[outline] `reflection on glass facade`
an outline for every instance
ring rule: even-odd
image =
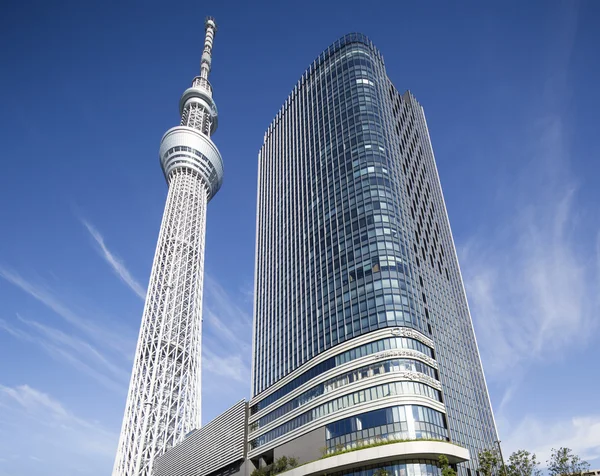
[[[435,369],[424,363],[417,360],[407,359],[392,359],[394,360],[381,361],[340,374],[319,384],[304,392],[297,397],[280,406],[275,410],[258,419],[255,424],[257,429],[282,416],[298,407],[305,405],[310,401],[344,386],[357,382],[364,379],[380,376],[392,372],[418,372],[433,378],[437,378]]]
[[[419,341],[411,338],[397,337],[377,340],[368,344],[354,348],[349,351],[341,353],[322,362],[311,368],[274,392],[251,407],[251,414],[256,413],[310,380],[335,367],[371,354],[381,352],[386,350],[403,349],[411,349],[424,354],[428,357],[433,357],[433,352],[431,348]]]
[[[268,129],[259,156],[255,322],[251,412],[249,437],[254,452],[263,445],[266,450],[310,430],[332,424],[339,411],[339,421],[371,411],[376,404],[385,409],[395,404],[380,396],[379,389],[399,388],[392,396],[405,399],[408,392],[415,404],[443,416],[444,426],[412,433],[416,439],[432,433],[470,449],[472,457],[497,440],[495,426],[423,110],[411,93],[399,94],[387,76],[381,54],[363,34],[349,34],[337,41],[321,54],[305,72]],[[365,379],[342,380],[372,365],[368,360],[389,360],[393,357],[419,361],[419,369],[407,373],[381,372],[383,382],[363,390]],[[369,437],[406,433],[401,421],[379,425],[368,430]],[[326,392],[326,382],[345,382],[332,389],[341,396],[323,405],[318,397]],[[477,469],[477,461],[459,465],[459,473],[466,475],[466,468]],[[354,444],[362,435],[345,437],[343,445]],[[417,466],[402,470],[414,475]],[[334,401],[348,403],[328,408]],[[354,400],[361,391],[366,400]],[[384,355],[392,350],[406,354]],[[401,390],[410,382],[412,391]],[[412,382],[414,374],[421,375],[420,380]]]
[[[405,405],[380,409],[339,420],[326,426],[327,447],[329,452],[356,446],[358,444],[369,444],[384,440],[396,440],[425,438],[442,440],[447,439],[446,423],[442,413],[424,406],[412,405]]]
[[[259,161],[258,282],[254,390],[257,394],[291,371],[328,348],[369,331],[390,326],[411,326],[426,332],[426,326],[414,298],[415,279],[407,271],[407,247],[401,208],[401,191],[395,184],[397,171],[386,136],[385,107],[379,85],[385,76],[381,55],[367,44],[347,38],[345,47],[326,51],[304,76],[267,132]]]
[[[330,401],[324,404],[318,406],[279,426],[272,430],[268,431],[260,436],[251,440],[252,447],[256,448],[300,427],[314,421],[330,415],[347,408],[380,399],[386,399],[390,397],[402,395],[417,395],[426,397],[434,401],[441,401],[441,395],[440,391],[420,382],[404,381],[402,382],[392,382],[364,389]]]

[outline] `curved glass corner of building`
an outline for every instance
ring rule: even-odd
[[[407,252],[397,169],[386,132],[385,115],[387,80],[381,55],[364,35],[350,34],[337,41],[320,55],[304,74],[266,134],[259,161],[259,188],[257,286],[255,349],[254,374],[254,395],[259,393],[315,356],[334,346],[368,332],[387,327],[406,326],[427,332],[415,297],[415,285]]]
[[[251,456],[267,452],[273,448],[319,429],[326,430],[320,435],[327,453],[354,448],[375,442],[426,439],[449,440],[444,404],[433,342],[425,335],[408,328],[395,327],[391,329],[381,329],[346,342],[324,352],[318,357],[308,362],[250,402],[249,449]]]
[[[266,132],[259,156],[255,318],[252,395],[249,414],[248,456],[268,462],[296,449],[303,455],[319,446],[329,455],[378,443],[409,441],[452,442],[477,449],[492,437],[495,430],[466,302],[423,112],[410,93],[399,95],[387,76],[381,54],[363,34],[346,34],[319,55],[302,76]],[[439,474],[435,461],[404,461],[401,454],[380,464],[403,474]],[[343,473],[370,476],[375,467],[366,466]],[[485,415],[485,425],[477,423],[476,414]]]

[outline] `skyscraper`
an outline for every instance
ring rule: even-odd
[[[401,95],[387,76],[382,55],[364,35],[350,33],[325,50],[303,74],[265,134],[259,158],[254,348],[248,458],[260,466],[284,455],[300,457],[304,462],[318,457],[318,448],[329,454],[382,441],[397,443],[361,450],[353,464],[338,456],[296,469],[293,474],[352,474],[384,467],[395,475],[438,475],[437,456],[445,453],[463,476],[475,474],[477,451],[494,446],[497,433],[423,109],[409,91]]]
[[[192,86],[184,92],[179,104],[182,124],[167,131],[160,144],[159,158],[169,189],[151,274],[118,448],[113,471],[114,476],[138,476],[150,474],[155,457],[183,439],[188,432],[201,426],[201,325],[204,253],[207,204],[220,188],[223,177],[223,165],[221,155],[210,138],[217,128],[217,111],[208,77],[211,67],[211,53],[216,25],[211,17],[205,23],[206,33],[199,75],[193,81]]]

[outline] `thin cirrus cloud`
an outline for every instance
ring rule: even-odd
[[[63,403],[50,395],[28,385],[10,386],[0,385],[0,406],[7,410],[2,422],[4,431],[0,431],[0,446],[3,451],[4,464],[3,469],[21,472],[25,469],[29,469],[31,474],[44,472],[44,465],[48,467],[61,467],[69,470],[70,474],[95,474],[98,467],[108,467],[114,454],[117,439],[117,435],[106,429],[99,422],[87,420],[74,414],[65,407]],[[28,442],[26,446],[21,445],[24,440]],[[31,461],[26,462],[24,457]]]
[[[566,419],[548,421],[544,418],[539,418],[532,416],[527,416],[521,420],[517,426],[503,438],[504,445],[509,452],[516,451],[523,448],[527,448],[536,455],[542,466],[545,466],[550,457],[553,448],[565,447],[571,449],[585,461],[592,461],[600,457],[600,413],[586,415],[581,415]]]
[[[103,258],[110,266],[119,278],[141,299],[145,299],[146,295],[146,289],[133,276],[122,261],[112,252],[108,248],[101,233],[91,224],[88,221],[81,219],[82,223],[85,227],[98,246],[100,254]]]
[[[90,314],[84,311],[78,312],[65,305],[60,295],[46,283],[29,279],[16,272],[5,267],[0,267],[0,277],[44,305],[53,314],[33,319],[25,318],[18,314],[14,320],[0,319],[0,330],[23,342],[36,346],[58,362],[65,363],[98,382],[103,386],[118,393],[123,393],[129,374],[124,370],[130,365],[129,360],[133,343],[120,332],[118,333],[99,324],[97,320],[81,317],[81,313]],[[59,328],[53,324],[54,316],[62,318],[65,324]]]
[[[0,329],[20,341],[35,345],[42,349],[48,355],[59,362],[65,363],[92,378],[105,387],[120,394],[124,392],[128,376],[123,367],[114,364],[101,352],[84,339],[36,321],[25,319],[17,315],[19,327],[0,318]]]
[[[245,294],[239,299],[228,291],[209,273],[204,274],[204,303],[203,316],[204,320],[203,339],[203,369],[212,376],[206,379],[208,385],[214,384],[215,392],[230,384],[229,379],[238,384],[248,384],[250,372],[249,367],[249,360],[251,348],[252,322],[251,310],[246,309],[250,304]],[[141,298],[145,298],[146,292],[123,262],[106,245],[102,234],[88,221],[81,219],[82,223],[86,228],[98,246],[102,256],[121,280],[128,285],[131,290]]]
[[[242,350],[248,354],[251,349],[250,337],[252,333],[252,323],[251,310],[243,291],[234,296],[228,291],[214,278],[212,274],[206,273],[204,277],[205,306],[203,311],[204,317],[209,325],[207,329],[213,340],[217,339]]]
[[[251,347],[250,337],[252,332],[252,318],[250,312],[243,307],[246,303],[234,298],[210,273],[205,273],[204,280],[205,302],[203,312],[204,324],[204,362],[203,366],[208,372],[220,377],[227,376],[238,382],[247,382],[249,374],[247,363]],[[128,285],[130,289],[142,299],[146,297],[146,292],[123,262],[106,245],[102,234],[88,221],[80,219],[98,246],[103,257],[120,279]]]
[[[565,410],[565,406],[549,397],[544,402],[545,411],[533,408],[520,415],[518,397],[523,379],[534,376],[533,370],[570,357],[574,348],[581,350],[597,339],[600,279],[600,221],[580,198],[581,183],[571,170],[570,163],[578,159],[569,141],[571,124],[564,121],[568,117],[561,101],[569,96],[569,86],[565,81],[577,27],[577,13],[576,8],[564,16],[564,31],[557,31],[558,47],[548,54],[556,64],[547,73],[541,96],[542,109],[522,113],[526,135],[514,130],[513,138],[523,137],[512,151],[527,157],[518,164],[518,173],[513,176],[509,186],[497,189],[502,200],[497,219],[490,221],[491,227],[471,237],[460,249],[461,265],[487,376],[505,389],[496,412],[504,446],[509,452],[524,448],[536,453],[542,464],[548,459],[552,448],[569,447],[584,459],[593,460],[600,457],[600,414],[579,412],[571,402],[571,412],[548,421],[549,408]],[[502,156],[488,158],[503,162]],[[545,383],[540,382],[540,392],[544,392]],[[511,136],[510,131],[505,131],[504,136]]]
[[[598,293],[600,286],[600,255],[599,251],[600,223],[579,199],[579,181],[568,165],[575,160],[574,149],[569,140],[572,124],[566,122],[568,107],[564,102],[570,95],[572,85],[567,82],[569,67],[575,46],[579,15],[577,6],[571,3],[564,13],[561,27],[556,30],[554,44],[548,47],[548,66],[539,95],[539,107],[526,110],[521,114],[525,135],[517,127],[512,131],[505,131],[502,137],[512,136],[517,143],[511,152],[524,155],[509,185],[498,190],[505,215],[491,222],[497,227],[471,237],[461,249],[461,264],[486,367],[491,377],[512,376],[514,370],[525,367],[527,363],[560,356],[573,345],[582,345],[597,327],[596,317],[600,308]],[[505,157],[493,156],[489,160],[505,161]]]
[[[491,375],[500,376],[531,360],[540,360],[553,354],[558,355],[576,343],[580,345],[594,328],[598,307],[596,295],[598,284],[597,261],[589,259],[588,250],[583,249],[571,231],[575,227],[568,215],[573,212],[573,192],[568,191],[541,207],[534,207],[523,213],[511,227],[516,244],[509,246],[492,241],[483,242],[472,239],[462,251],[462,260],[467,290],[485,360]]]
[[[230,355],[219,355],[212,351],[209,346],[204,346],[203,353],[203,369],[213,374],[213,379],[216,375],[220,379],[232,379],[240,383],[245,384],[249,384],[249,369],[242,356],[238,354]]]
[[[128,357],[131,347],[131,343],[119,333],[114,332],[100,326],[91,320],[84,318],[63,303],[59,296],[53,290],[42,283],[35,282],[25,278],[16,272],[4,267],[0,267],[0,277],[21,290],[41,303],[73,327],[87,335],[90,339],[118,351]]]
[[[515,188],[505,194],[517,197],[509,207],[514,209],[511,219],[502,222],[503,228],[471,238],[461,250],[461,262],[467,290],[486,367],[491,376],[501,377],[528,362],[559,356],[573,345],[581,346],[596,328],[596,317],[599,310],[600,269],[597,242],[600,232],[600,225],[597,221],[581,219],[587,211],[577,199],[577,181],[567,167],[571,157],[560,115],[549,115],[536,122],[531,164],[524,168]]]
[[[96,362],[110,373],[117,377],[126,378],[128,377],[127,373],[120,367],[115,365],[91,344],[84,340],[73,335],[70,335],[60,330],[36,321],[28,320],[19,316],[20,320],[31,328],[36,330],[54,344],[63,348],[69,348],[81,355],[84,355],[91,360]]]
[[[219,386],[231,386],[229,380],[234,380],[236,387],[235,391],[246,391],[250,381],[250,362],[252,327],[251,306],[243,292],[233,293],[225,289],[212,274],[206,273],[204,278],[205,288],[205,302],[203,312],[204,321],[203,340],[203,368],[211,377],[205,379],[206,383],[214,388],[214,392],[220,391]]]

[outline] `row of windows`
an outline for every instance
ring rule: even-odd
[[[413,314],[411,307],[406,303],[402,303],[402,294],[398,295],[389,293],[377,298],[371,298],[352,305],[348,304],[342,308],[338,308],[336,313],[335,309],[331,310],[329,315],[334,330],[336,322],[340,325],[344,324],[349,327],[352,323],[352,319],[356,320],[354,321],[372,319],[374,324],[378,322],[393,321],[399,321],[411,323]],[[317,310],[317,316],[321,313]]]
[[[353,225],[346,225],[349,226],[359,227],[362,226],[366,226],[370,224],[375,224],[375,221],[378,217],[380,221],[384,220],[389,221],[388,215],[378,215],[374,218],[373,216],[362,219],[365,223],[361,224],[361,222],[359,221],[354,222]],[[337,232],[340,231],[340,232],[344,230],[344,226],[339,230],[328,230],[327,233],[331,238],[331,239],[335,239],[337,236]],[[357,240],[360,236],[359,234],[357,237],[357,233],[350,230],[348,234],[354,235]],[[319,235],[325,236],[325,228],[321,228]],[[310,233],[304,235],[305,240],[309,240]],[[339,239],[343,242],[342,235],[340,235]],[[394,241],[398,241],[397,236]],[[404,247],[400,246],[400,249],[404,249]],[[372,222],[367,222],[368,219]],[[330,255],[328,252],[328,258]],[[306,221],[306,216],[305,219]],[[318,251],[318,246],[317,249]]]
[[[365,200],[361,200],[361,205],[357,207],[351,207],[344,203],[339,203],[332,207],[325,215],[325,220],[332,219],[342,220],[347,222],[374,210],[385,210],[389,208],[394,208],[396,214],[401,214],[400,210],[396,208],[392,203],[389,203],[384,200],[379,201],[375,200],[371,201],[371,197],[367,197]],[[321,218],[322,210],[319,210],[318,218]],[[348,210],[342,214],[344,209]]]
[[[297,408],[306,404],[315,398],[339,388],[364,379],[384,374],[405,371],[419,372],[429,376],[437,380],[437,371],[428,365],[420,361],[412,359],[392,359],[374,363],[336,376],[321,383],[304,392],[297,397],[262,417],[253,424],[253,429],[258,429]]]
[[[444,414],[431,408],[419,405],[402,405],[374,410],[339,420],[326,425],[326,439],[331,440],[350,433],[398,423],[409,423],[411,428],[416,423],[427,423],[438,427],[444,431],[447,427],[446,420]]]
[[[417,131],[408,141],[416,153],[411,162],[405,143],[405,173],[413,184],[408,188],[412,195],[412,207],[408,207],[410,200],[406,200],[406,212],[413,215],[412,227],[415,233],[415,254],[421,253],[420,259],[415,257],[418,266],[421,260],[421,272],[428,283],[427,295],[429,312],[432,322],[437,324],[437,349],[444,388],[446,407],[450,421],[450,429],[453,440],[470,447],[471,454],[475,454],[496,438],[487,395],[472,334],[468,330],[471,326],[459,276],[455,272],[454,263],[451,256],[445,261],[445,256],[452,255],[453,245],[449,231],[445,225],[446,219],[445,209],[440,191],[437,187],[435,160],[430,152],[430,143],[420,107],[411,96],[407,94],[420,135]],[[451,281],[449,270],[454,275]],[[476,461],[470,465],[476,468]],[[421,242],[422,248],[416,248]]]
[[[322,108],[319,112],[323,115],[324,110],[329,109],[333,109],[334,101],[341,95],[347,94],[349,90],[352,93],[346,98],[350,103],[353,99],[356,104],[359,101],[364,102],[376,96],[369,89],[373,89],[374,83],[365,85],[365,81],[372,82],[364,77],[374,77],[369,71],[358,69],[354,69],[336,78],[336,81],[317,82],[313,89],[316,94],[316,99],[321,101],[324,105],[329,107]],[[327,114],[325,120],[332,122]]]
[[[386,185],[385,176],[381,174],[381,183],[377,180],[369,181],[365,182],[366,178],[348,180],[348,176],[363,167],[368,171],[370,167],[375,167],[386,168],[390,166],[389,162],[377,155],[360,158],[361,164],[355,169],[351,169],[346,172],[346,166],[331,168],[326,177],[327,171],[323,171],[322,181],[329,181],[328,187],[321,191],[317,185],[319,182],[313,182],[313,194],[317,196],[322,196],[323,207],[326,210],[334,206],[345,208],[355,204],[350,202],[354,196],[355,202],[362,202],[364,192],[368,189],[367,182],[374,185]],[[400,209],[394,205],[394,210],[400,214]],[[381,191],[383,195],[387,195],[385,187]],[[314,218],[321,218],[320,214],[321,210],[316,210],[319,214]],[[347,174],[337,177],[335,177],[343,171]],[[349,158],[356,158],[356,154]],[[360,200],[356,199],[360,194]],[[313,206],[317,203],[313,201]],[[346,220],[351,217],[347,216]]]
[[[321,69],[315,74],[307,75],[293,95],[295,104],[288,103],[271,130],[273,137],[266,140],[261,163],[265,168],[264,177],[273,192],[294,182],[300,193],[290,198],[278,194],[266,196],[268,215],[263,217],[271,228],[259,243],[261,249],[273,246],[280,249],[284,244],[270,242],[274,232],[285,241],[294,240],[294,231],[285,226],[291,215],[285,204],[301,205],[308,196],[317,197],[310,206],[300,207],[306,245],[314,253],[313,266],[297,266],[293,252],[277,262],[281,270],[266,283],[266,289],[276,286],[269,295],[260,299],[258,309],[273,309],[263,320],[257,344],[272,358],[258,362],[257,378],[263,378],[259,390],[320,352],[338,343],[365,332],[389,325],[417,326],[418,316],[409,292],[398,292],[397,302],[383,295],[399,289],[406,289],[409,271],[405,265],[402,233],[392,229],[403,229],[395,180],[379,179],[350,182],[347,175],[363,168],[368,176],[379,170],[395,178],[397,166],[392,163],[386,138],[384,112],[379,86],[386,82],[382,65],[372,59],[362,58],[372,71],[365,74],[356,67],[347,66],[351,53],[344,49],[347,59],[331,58],[330,71],[338,70],[335,80]],[[339,303],[332,309],[331,297],[342,293],[344,284],[352,288],[372,279],[373,273],[384,278],[379,285],[398,283],[397,287],[367,296],[359,302]],[[372,208],[381,220],[376,223],[373,216],[362,218],[361,213],[349,211],[347,206],[372,207],[364,201],[372,197],[386,197],[386,207]],[[305,161],[306,167],[296,170],[295,180],[278,169],[284,160],[282,150]],[[281,313],[303,316],[291,325],[303,330],[291,336],[275,322]],[[338,243],[348,246],[344,236],[350,237],[354,245],[342,259],[345,263],[334,262]],[[361,85],[362,90],[341,83],[347,72],[348,82],[358,77],[379,84],[373,87],[369,84]],[[370,250],[370,238],[385,236],[382,249]],[[326,272],[332,287],[318,285],[320,269]],[[331,133],[338,129],[339,134],[331,136],[321,127],[325,123],[332,124]],[[304,282],[299,293],[293,291],[291,282]],[[273,145],[280,141],[283,147],[276,150]],[[325,218],[337,217],[325,225]],[[322,82],[315,79],[316,74],[321,74]],[[391,232],[386,236],[381,230],[385,228]],[[286,296],[285,303],[278,296]],[[378,261],[378,255],[387,259]],[[265,269],[272,268],[265,262]]]
[[[392,191],[380,187],[374,188],[366,188],[367,195],[371,192],[390,193],[390,199],[399,204],[404,200],[406,217],[396,214],[398,218],[395,228],[402,234],[402,225],[410,225],[410,200],[398,195],[405,192],[400,187],[400,179],[393,174],[400,174],[401,161],[397,137],[390,137],[394,126],[387,117],[391,104],[376,105],[382,109],[378,115],[366,110],[377,101],[366,102],[352,96],[357,96],[362,93],[345,88],[336,91],[345,72],[356,68],[350,67],[348,62],[336,55],[313,73],[304,77],[300,92],[296,94],[297,102],[293,107],[297,114],[289,113],[285,124],[276,131],[282,141],[276,143],[283,146],[271,160],[284,162],[296,166],[287,158],[283,159],[279,157],[282,149],[285,157],[292,157],[306,163],[307,167],[295,171],[297,179],[294,183],[300,191],[295,197],[295,205],[284,198],[275,206],[273,211],[278,212],[279,208],[288,205],[292,211],[299,208],[302,221],[300,227],[307,230],[310,221],[315,220],[314,227],[318,226],[316,220],[323,220],[331,207],[337,207],[336,217],[340,217],[340,203],[355,200],[358,194],[362,194],[360,186],[348,186],[343,197],[341,191],[342,185],[335,183],[343,163],[345,173],[350,173],[348,160],[357,159],[348,152],[348,129],[344,129],[339,137],[325,138],[316,121],[317,116],[329,122],[337,122],[336,126],[340,129],[342,120],[351,119],[353,130],[357,130],[356,124],[364,118],[384,126],[384,138],[381,142],[388,152],[386,162],[378,162],[389,170],[393,185]],[[368,316],[340,313],[334,318],[325,323],[330,311],[324,311],[327,303],[332,310],[331,304],[334,293],[342,294],[339,284],[342,274],[339,268],[327,276],[330,283],[337,270],[339,276],[328,289],[323,276],[319,276],[320,269],[312,269],[310,277],[301,273],[308,268],[300,265],[290,255],[287,271],[282,271],[272,278],[277,287],[270,290],[269,298],[265,297],[265,305],[275,307],[273,302],[279,305],[262,324],[266,327],[281,315],[287,315],[292,327],[303,330],[297,335],[293,332],[289,333],[289,328],[281,328],[270,334],[264,350],[267,359],[257,364],[261,370],[256,373],[262,385],[267,385],[304,362],[311,356],[347,338],[366,332],[386,323],[378,323],[376,315]],[[468,427],[477,425],[476,419],[488,421],[490,417],[483,381],[478,369],[473,370],[477,375],[470,382],[464,380],[454,373],[454,367],[459,368],[462,358],[476,363],[476,350],[472,351],[469,339],[459,336],[456,320],[467,316],[466,311],[458,310],[463,300],[454,296],[461,293],[460,283],[451,283],[452,287],[447,289],[448,295],[443,295],[443,290],[432,290],[427,294],[428,302],[433,293],[439,292],[441,301],[451,304],[428,304],[432,313],[432,323],[437,324],[436,338],[441,343],[447,342],[450,346],[440,346],[438,353],[446,358],[440,367],[444,373],[444,386],[450,390],[453,403],[449,403],[450,397],[445,395],[449,412],[451,405],[454,410],[452,424],[457,433],[475,435]],[[402,128],[404,143],[401,147],[405,161],[409,154],[417,154],[423,145],[425,150],[425,157],[428,161],[429,167],[426,171],[434,179],[432,184],[437,183],[435,175],[435,165],[429,153],[429,145],[421,111],[417,103],[407,94],[406,102],[398,111],[403,117],[405,123]],[[334,233],[337,237],[338,231],[331,226],[324,228],[321,240],[311,232],[306,246],[315,253],[315,262],[320,262]],[[420,169],[418,175],[414,169],[415,157],[407,170],[415,184],[409,191],[414,197],[416,192],[423,193],[425,198],[430,201],[429,179],[423,183],[423,173]],[[378,84],[372,89],[378,94],[382,85],[387,84],[383,68],[377,61],[369,61],[365,55],[360,59],[373,70],[373,75],[364,75]],[[351,230],[345,243],[355,242],[354,246],[363,246],[367,240],[367,231],[359,230]],[[279,171],[280,162],[268,164],[279,174],[272,181],[284,181],[285,185],[290,185],[290,181],[285,182],[288,169],[284,166]],[[439,222],[444,224],[443,205],[436,194],[435,211],[431,208],[432,212],[443,219]],[[292,279],[301,283],[296,290],[293,284],[285,284],[289,270],[299,270]],[[312,210],[306,206],[313,198],[321,196],[321,202]],[[372,275],[350,283],[349,288],[361,285],[365,280],[372,281]],[[322,296],[322,315],[314,309],[316,301]],[[301,237],[289,236],[291,232],[284,228],[285,239],[301,241]],[[443,236],[448,244],[446,251],[453,250],[445,227]],[[266,217],[265,220],[288,220],[294,215],[287,215],[287,218]],[[355,149],[362,153],[361,140],[357,139]],[[274,225],[267,233],[279,237],[274,231],[279,229]],[[352,46],[344,49],[341,53],[351,55]],[[307,126],[314,129],[308,140],[306,130]],[[339,328],[343,334],[334,335],[331,331],[334,325],[334,332]],[[422,219],[425,226],[427,220],[431,220],[431,216],[424,215]],[[427,266],[421,265],[419,271],[427,274]],[[419,208],[414,204],[415,216],[418,220]],[[365,105],[363,109],[354,107],[354,102]],[[321,75],[323,81],[315,82],[315,75]],[[331,81],[334,71],[338,71],[336,80]],[[317,286],[309,291],[311,282],[316,282]],[[415,119],[420,132],[420,139],[415,128]],[[396,142],[392,148],[388,142],[388,138]],[[367,163],[354,167],[352,173]],[[362,259],[356,261],[363,261],[371,252],[367,252]],[[272,191],[281,198],[283,194],[277,194],[278,188]],[[400,236],[397,241],[402,243],[405,238]],[[327,98],[328,94],[334,99],[330,103]],[[286,246],[270,243],[266,246]],[[277,372],[271,372],[271,366],[277,368]],[[294,316],[302,316],[296,323]],[[408,293],[411,297],[413,291],[409,287]],[[281,299],[279,295],[286,295],[285,300]],[[271,142],[271,151],[276,150]],[[353,117],[356,112],[361,118]],[[308,185],[312,192],[306,192]],[[385,311],[381,317],[386,320]],[[339,235],[344,236],[345,228]],[[328,199],[321,195],[331,195]],[[427,233],[422,238],[427,241]],[[352,259],[346,258],[350,265]],[[406,281],[410,283],[409,277],[405,277]],[[320,109],[323,114],[315,113]],[[282,138],[289,133],[288,139]],[[337,246],[333,241],[330,246]],[[468,350],[460,350],[455,347],[463,348]],[[418,180],[420,187],[415,186]],[[471,439],[464,435],[463,439]],[[318,186],[312,187],[318,181]],[[281,228],[281,222],[276,223]]]
[[[192,153],[201,160],[194,160],[194,164],[200,168],[211,184],[217,179],[217,171],[211,162],[199,151],[187,146],[178,146],[170,148],[164,155],[163,161],[167,169],[172,169],[177,165],[184,164],[188,164],[189,156],[184,154],[180,154],[172,155],[178,152],[185,152]],[[178,160],[179,158],[183,158],[183,160]]]
[[[379,441],[389,441],[407,439],[433,439],[448,440],[448,434],[445,416],[441,413],[430,408],[416,405],[408,405],[376,410],[340,420],[326,426],[327,449],[329,453]]]
[[[265,408],[272,403],[286,395],[313,378],[335,367],[336,366],[335,357],[331,357],[308,370],[292,380],[262,400],[250,407],[250,414],[252,415]]]
[[[356,146],[350,148],[347,140],[352,134],[344,132],[343,137],[346,141],[336,140],[341,143],[336,147],[331,148],[325,147],[326,150],[322,151],[318,161],[309,169],[313,176],[317,170],[326,168],[326,170],[321,170],[321,174],[327,173],[326,178],[331,179],[336,176],[341,177],[346,177],[346,172],[351,172],[356,168],[369,163],[375,165],[393,167],[393,163],[390,158],[386,155],[383,145],[382,136],[376,133],[372,135],[370,130],[368,132],[362,130],[353,134],[359,134],[363,140],[357,142]],[[378,120],[377,114],[367,113],[363,112],[360,117],[364,119],[366,117],[373,121]],[[334,198],[330,194],[323,198],[331,200]],[[374,135],[374,142],[368,142]]]
[[[327,123],[315,130],[309,130],[304,137],[308,143],[322,142],[324,146],[320,151],[326,151],[333,149],[333,145],[337,142],[346,144],[346,149],[359,148],[361,143],[369,143],[369,138],[383,145],[384,130],[380,120],[381,108],[375,97],[367,97],[363,99],[339,103],[338,115],[334,116],[334,121],[329,121],[329,116],[333,116],[333,113],[322,116],[317,113],[312,117],[311,121],[316,121],[317,125],[326,119]],[[313,173],[320,162],[314,161],[310,166]],[[369,98],[368,102],[363,100]],[[346,118],[342,119],[344,113]]]
[[[326,449],[328,453],[381,442],[391,442],[401,440],[428,439],[445,440],[449,440],[447,431],[429,423],[416,422],[413,429],[405,422],[401,423],[395,423],[349,433],[332,439],[327,441]]]
[[[312,135],[324,138],[335,128],[338,134],[347,131],[352,132],[354,126],[357,130],[361,130],[359,126],[365,123],[371,119],[377,118],[381,113],[381,108],[377,100],[377,96],[370,91],[363,88],[352,85],[349,81],[344,87],[347,96],[349,92],[351,97],[346,97],[344,102],[339,101],[339,96],[335,98],[336,102],[329,102],[326,107],[327,110],[316,111],[316,119],[321,123],[325,122],[322,127],[315,131],[311,131]],[[382,125],[372,120],[369,122],[374,126],[369,129],[383,133]],[[360,92],[362,97],[357,98],[353,96]],[[332,88],[329,92],[334,93],[336,88]]]
[[[407,381],[392,382],[357,391],[347,395],[340,397],[318,406],[310,410],[262,435],[251,440],[250,445],[252,449],[256,448],[265,444],[313,421],[320,419],[335,412],[363,403],[399,395],[421,395],[441,402],[441,392],[434,388],[419,382]]]
[[[250,415],[254,414],[286,395],[313,378],[333,368],[361,357],[386,350],[397,349],[411,349],[416,350],[432,358],[435,358],[433,350],[421,342],[411,338],[399,337],[381,339],[355,348],[332,357],[316,365],[283,386],[262,400],[253,405],[250,409]]]
[[[397,349],[412,349],[420,352],[432,358],[435,358],[433,350],[431,348],[419,341],[411,338],[403,337],[392,337],[378,340],[355,348],[342,353],[335,357],[336,366],[356,359],[361,357],[386,350]]]
[[[380,53],[366,36],[360,33],[349,33],[339,39],[319,55],[319,56],[312,64],[307,73],[302,77],[301,81],[303,84],[307,74],[313,74],[314,70],[332,56],[341,50],[350,49],[350,52],[356,52],[365,53],[366,55],[375,54],[381,61]],[[358,65],[363,64],[367,65],[369,62],[359,58],[354,58],[353,64]]]
[[[374,276],[374,280],[366,283],[362,280],[360,285],[353,289],[349,290],[342,295],[339,288],[337,296],[333,293],[333,288],[329,291],[333,299],[321,305],[318,301],[313,308],[319,317],[322,313],[326,315],[331,312],[331,323],[335,322],[335,313],[341,314],[345,310],[347,315],[351,309],[354,313],[367,311],[382,310],[377,307],[387,304],[387,309],[393,310],[395,304],[397,309],[409,312],[415,310],[414,301],[409,298],[408,290],[404,279],[393,279],[399,277],[396,271],[388,269],[387,271],[377,271],[378,276]],[[380,265],[380,256],[376,255],[371,258],[374,268],[378,269]],[[389,256],[382,256],[382,260],[389,264]]]

